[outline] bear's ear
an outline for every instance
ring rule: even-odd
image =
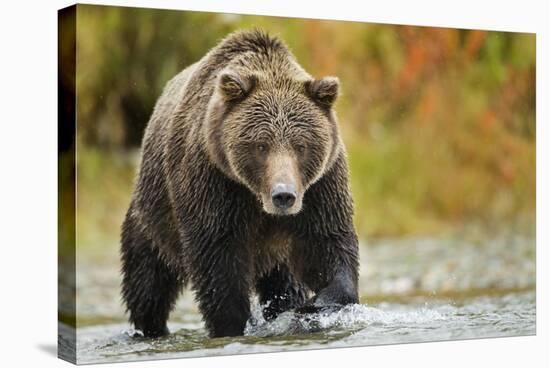
[[[247,76],[243,77],[232,71],[224,71],[220,76],[218,82],[219,89],[223,97],[228,101],[234,101],[239,100],[244,98],[251,92],[254,87],[256,83],[256,78],[253,76]]]
[[[339,79],[336,77],[325,77],[320,79],[306,81],[305,84],[306,90],[308,94],[314,101],[327,108],[331,108],[335,101],[338,96],[339,88]]]

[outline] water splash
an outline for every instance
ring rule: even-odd
[[[284,313],[271,322],[263,319],[260,306],[255,304],[245,330],[245,337],[209,339],[198,314],[186,322],[168,324],[172,334],[164,338],[152,339],[133,337],[136,333],[126,324],[101,325],[78,329],[78,363],[88,363],[204,356],[310,349],[435,341],[458,339],[525,335],[535,334],[536,317],[535,291],[517,293],[479,297],[452,303],[442,300],[420,300],[408,304],[382,303],[375,306],[357,304],[347,306],[336,312],[327,313],[298,314],[291,312]]]
[[[443,320],[456,309],[450,306],[445,309],[435,310],[424,307],[417,310],[394,310],[388,311],[360,304],[347,305],[336,312],[324,312],[308,314],[297,314],[293,312],[285,312],[272,321],[266,321],[261,314],[262,306],[256,305],[253,309],[251,318],[248,322],[245,331],[245,335],[263,337],[310,333],[314,333],[330,329],[346,329],[357,330],[372,325],[391,325],[411,323],[419,324]]]

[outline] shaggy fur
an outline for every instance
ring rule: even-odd
[[[352,220],[353,206],[348,184],[348,173],[345,154],[332,107],[338,92],[338,79],[329,77],[315,80],[301,68],[282,41],[258,31],[232,33],[197,63],[187,68],[169,82],[157,103],[143,139],[141,168],[129,209],[122,228],[123,297],[130,315],[130,321],[148,337],[167,334],[166,322],[178,295],[186,284],[190,282],[208,331],[212,337],[241,335],[250,314],[250,297],[255,291],[264,305],[264,316],[270,320],[283,311],[301,307],[308,310],[357,302],[358,254],[357,239]],[[296,189],[296,203],[289,209],[281,210],[272,204],[270,191],[273,185],[282,181],[292,183]]]

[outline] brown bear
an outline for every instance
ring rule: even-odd
[[[352,219],[353,207],[349,186],[346,156],[333,107],[339,88],[338,79],[333,77],[314,79],[300,66],[284,43],[260,30],[236,32],[228,36],[202,58],[172,79],[157,102],[143,139],[141,166],[134,193],[122,229],[122,295],[128,310],[130,322],[148,338],[168,334],[166,323],[178,295],[187,283],[191,284],[208,332],[212,337],[242,335],[250,313],[250,299],[255,291],[264,307],[263,314],[268,321],[286,310],[296,309],[304,313],[358,302],[358,242]]]

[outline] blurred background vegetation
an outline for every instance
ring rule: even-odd
[[[349,156],[352,188],[356,207],[355,221],[360,237],[433,235],[473,225],[494,231],[507,227],[534,233],[535,205],[535,35],[531,34],[405,26],[177,11],[79,5],[77,12],[77,173],[77,242],[83,246],[118,241],[120,225],[129,202],[138,162],[141,137],[155,102],[167,81],[185,67],[198,60],[225,35],[237,29],[259,27],[285,40],[301,64],[314,76],[335,75],[341,79],[343,91],[337,110]]]

